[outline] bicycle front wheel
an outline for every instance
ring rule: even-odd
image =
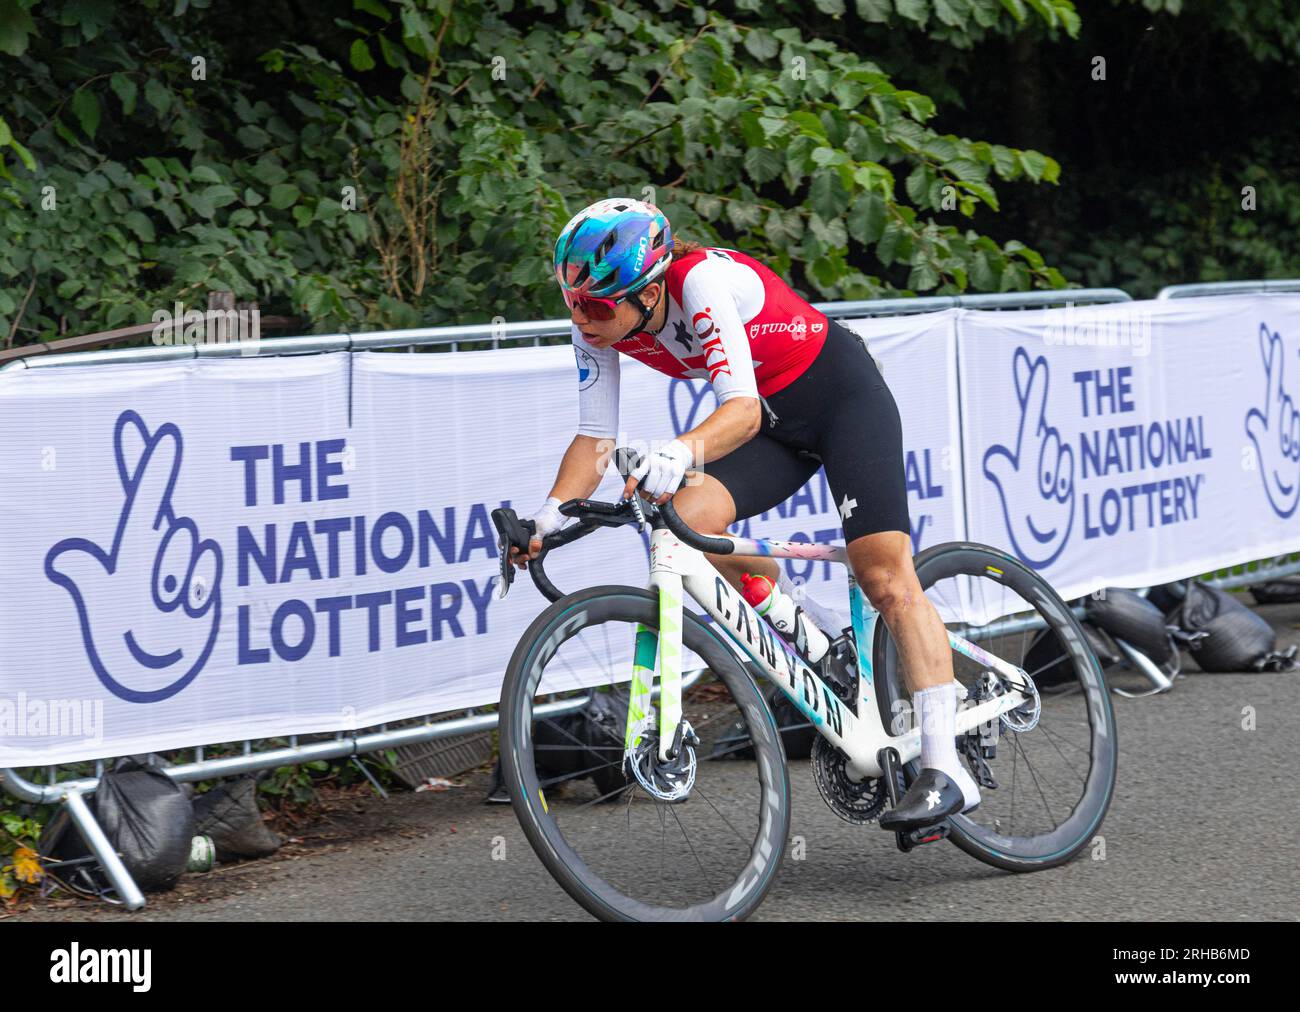
[[[980,807],[949,819],[951,839],[957,846],[986,863],[1011,871],[1037,871],[1068,862],[1093,839],[1109,806],[1116,778],[1117,754],[1115,719],[1104,675],[1075,615],[1041,576],[1003,552],[978,544],[955,542],[931,546],[913,560],[919,583],[949,630],[1025,671],[1034,687],[1034,700],[957,741],[959,756],[977,750],[996,786],[982,786]],[[883,720],[896,735],[911,727],[909,698],[893,639],[880,621],[873,649],[875,669],[883,674],[879,697]],[[954,676],[966,693],[966,706],[1008,685],[976,661],[953,651]],[[919,759],[904,768],[908,783],[919,773]],[[978,762],[965,758],[973,773]]]
[[[682,713],[700,741],[689,749],[691,786],[685,797],[669,801],[651,792],[657,781],[636,777],[627,756],[628,683],[635,660],[652,669],[659,621],[658,597],[638,588],[601,586],[562,597],[537,617],[522,637],[507,668],[500,705],[501,766],[512,804],[527,838],[549,872],[574,900],[601,920],[736,920],[752,914],[768,891],[785,852],[790,824],[790,789],[777,723],[723,635],[684,610],[682,627]],[[657,749],[657,720],[645,723],[633,753],[652,767]],[[652,706],[658,706],[658,676],[649,685]]]

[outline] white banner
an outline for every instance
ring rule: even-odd
[[[959,322],[965,478],[971,539],[1006,549],[1042,574],[1066,600],[1108,585],[1144,587],[1300,547],[1300,426],[1297,354],[1300,349],[1300,296],[1276,294],[1136,302],[1038,311],[964,312]]]
[[[497,553],[489,511],[505,503],[527,517],[542,503],[577,421],[574,351],[564,347],[430,355],[371,353],[11,370],[0,374],[0,561],[9,598],[0,614],[0,769],[261,737],[343,730],[495,701],[513,644],[545,602],[523,573],[505,602],[491,595]],[[1043,312],[943,313],[853,322],[880,363],[902,413],[914,548],[966,537],[1015,550],[1070,598],[1107,584],[1144,585],[1300,546],[1300,416],[1283,371],[1300,346],[1300,298],[1253,296]],[[676,381],[624,360],[620,443],[668,439],[697,425],[717,403],[703,381]],[[630,529],[601,531],[548,560],[547,570],[563,592],[603,583],[645,585],[646,539]],[[838,515],[821,472],[780,508],[732,529],[753,536],[839,541]],[[787,560],[787,571],[825,605],[847,612],[844,574],[828,564]],[[609,477],[594,497],[613,500],[621,483]],[[1129,344],[1099,345],[1096,334],[1125,335]]]

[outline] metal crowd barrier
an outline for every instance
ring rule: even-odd
[[[364,733],[338,731],[330,738],[299,744],[296,736],[286,736],[289,744],[255,751],[253,739],[242,742],[242,755],[206,758],[203,745],[194,747],[194,760],[165,770],[175,782],[188,782],[244,774],[317,760],[337,759],[489,729],[497,725],[496,713],[478,714],[469,711],[464,717],[434,722],[430,714],[423,724],[390,730],[384,725]],[[571,323],[566,319],[512,323],[495,323],[389,331],[299,336],[259,341],[254,349],[257,357],[419,347],[446,348],[454,353],[464,344],[487,344],[492,348],[526,341],[537,347],[543,338],[568,336]],[[0,786],[20,800],[37,804],[65,804],[73,821],[104,870],[126,909],[143,908],[145,900],[84,801],[97,789],[106,760],[95,760],[95,776],[58,781],[58,767],[48,766],[48,783],[43,785],[21,776],[16,769],[0,769]],[[892,299],[812,304],[821,313],[838,319],[923,313],[958,307],[992,310],[1009,310],[1130,301],[1132,296],[1117,287]],[[194,358],[243,358],[248,347],[230,343],[116,349],[39,355],[6,363],[0,371],[131,362],[155,362]],[[1300,570],[1300,560],[1288,567],[1272,568],[1258,580]],[[1241,282],[1245,285],[1298,286],[1284,290],[1300,290],[1299,282]],[[581,708],[586,698],[557,703],[558,711]],[[1159,297],[1180,297],[1166,288]],[[1199,289],[1208,286],[1172,286]]]

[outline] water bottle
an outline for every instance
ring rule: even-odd
[[[747,573],[742,576],[744,598],[760,615],[765,617],[795,648],[806,659],[815,665],[825,655],[830,645],[827,636],[812,622],[798,605],[766,576],[755,576]]]

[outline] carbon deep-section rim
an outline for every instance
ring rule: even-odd
[[[567,842],[543,798],[532,743],[532,705],[547,662],[567,641],[585,628],[607,622],[626,622],[630,631],[637,623],[658,629],[658,601],[650,591],[634,587],[598,586],[565,596],[544,610],[523,634],[511,658],[503,684],[500,711],[501,766],[514,810],[529,842],[548,871],[574,900],[599,920],[650,921],[695,920],[741,920],[753,913],[769,890],[786,851],[790,821],[790,790],[785,758],[774,719],[731,648],[712,630],[688,611],[683,612],[684,648],[695,652],[725,684],[750,729],[761,796],[756,835],[741,873],[708,901],[684,907],[654,906],[624,894],[594,872]]]
[[[978,822],[979,810],[950,818],[950,838],[961,849],[984,862],[1011,871],[1039,871],[1068,862],[1095,837],[1111,801],[1116,778],[1118,748],[1114,714],[1104,674],[1072,611],[1043,578],[1013,557],[987,546],[960,541],[934,545],[917,555],[913,564],[923,591],[929,591],[938,581],[956,576],[987,576],[989,566],[999,572],[998,580],[1029,603],[1056,636],[1085,702],[1088,727],[1088,768],[1080,798],[1069,814],[1052,832],[1031,836],[1004,835]],[[873,652],[876,670],[883,673],[879,703],[887,727],[899,701],[909,699],[901,677],[896,649],[883,621],[878,623]],[[904,767],[908,783],[919,773],[919,759]],[[1015,749],[1020,743],[1001,738]],[[986,800],[995,791],[982,789]]]

